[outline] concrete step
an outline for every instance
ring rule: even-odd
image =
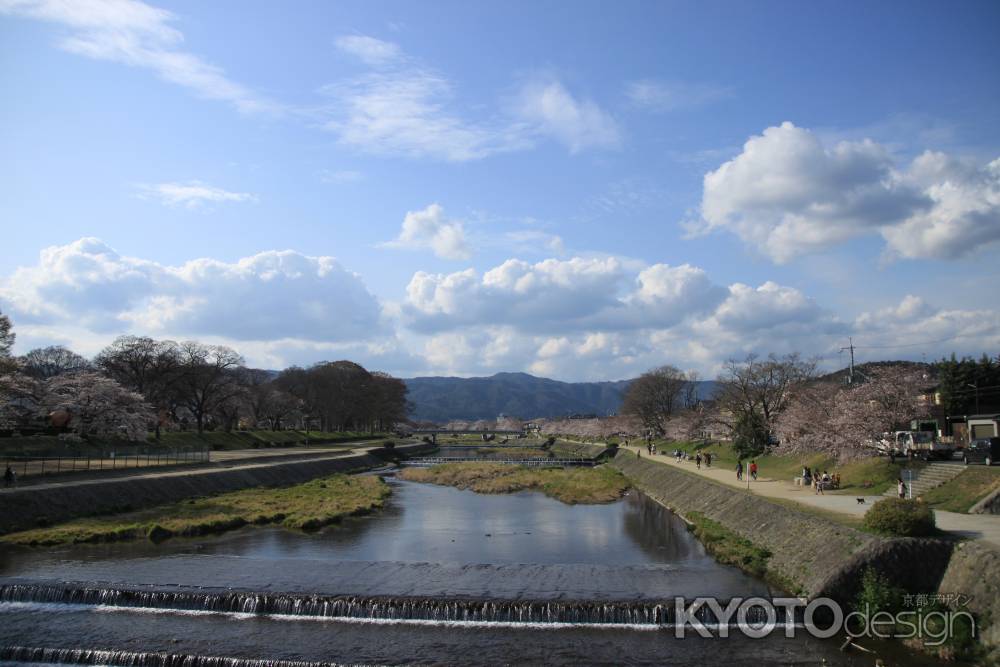
[[[917,497],[936,487],[949,481],[965,470],[965,466],[948,463],[933,462],[919,470],[913,471],[913,477],[909,481],[904,473],[903,480],[910,486],[911,496]],[[895,497],[898,493],[894,485],[885,491],[884,495],[888,497]]]

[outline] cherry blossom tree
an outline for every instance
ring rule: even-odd
[[[71,374],[62,374],[41,382],[40,406],[47,414],[64,413],[69,415],[68,426],[84,437],[120,438],[135,441],[145,441],[149,426],[155,418],[153,411],[140,394],[125,389],[115,381],[99,373],[85,371]]]

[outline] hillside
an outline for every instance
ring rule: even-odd
[[[557,417],[575,414],[609,415],[618,412],[625,391],[631,381],[570,383],[519,373],[499,373],[489,377],[460,378],[456,377],[419,377],[404,380],[409,390],[408,399],[412,404],[411,419],[442,423],[452,420],[494,419],[501,414],[528,419],[539,417]],[[706,396],[714,382],[702,382],[698,392]]]

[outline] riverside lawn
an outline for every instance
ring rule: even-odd
[[[190,536],[223,532],[249,525],[279,524],[287,528],[314,530],[338,521],[347,516],[366,513],[380,508],[391,492],[389,486],[377,476],[358,476],[336,474],[301,484],[280,488],[255,488],[163,505],[142,510],[101,517],[82,518],[52,526],[14,533],[0,537],[0,541],[33,546],[75,543],[122,541],[147,538],[155,542],[175,536]]]

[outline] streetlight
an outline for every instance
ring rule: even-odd
[[[980,410],[978,383],[967,383],[967,386],[971,387],[975,389],[976,413],[979,414]]]

